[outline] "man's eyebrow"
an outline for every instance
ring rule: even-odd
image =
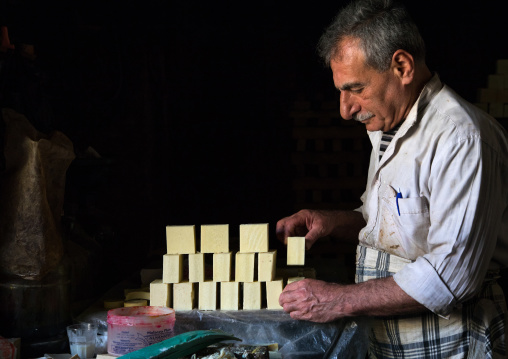
[[[364,83],[360,82],[354,82],[350,83],[346,83],[339,87],[336,88],[341,91],[346,91],[350,90],[354,88],[363,87],[364,85]]]

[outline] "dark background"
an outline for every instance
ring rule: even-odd
[[[77,157],[68,171],[64,225],[67,236],[96,256],[94,270],[107,272],[113,281],[142,267],[159,264],[165,245],[165,225],[229,224],[234,238],[241,223],[270,223],[270,237],[275,242],[275,222],[295,211],[290,156],[293,146],[289,111],[296,100],[336,99],[329,70],[323,67],[316,55],[315,46],[321,33],[346,1],[293,2],[173,1],[43,1],[3,0],[0,6],[0,22],[9,29],[10,41],[19,49],[21,44],[34,44],[36,58],[32,61],[16,55],[5,57],[1,70],[2,104],[20,110],[41,132],[62,131],[73,141]],[[429,67],[440,74],[442,80],[470,101],[476,101],[476,89],[486,86],[487,76],[495,72],[495,60],[508,57],[506,18],[501,9],[501,2],[443,1],[406,1],[427,43]],[[90,146],[101,158],[90,156]]]

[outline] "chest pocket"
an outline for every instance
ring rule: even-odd
[[[402,256],[405,258],[413,260],[426,253],[426,240],[430,224],[429,207],[426,197],[398,198],[398,210],[397,207],[396,192],[392,187],[384,185],[379,194],[380,204],[380,229],[378,234],[378,238],[380,242],[386,241],[386,233],[390,233],[392,238],[389,242],[392,248],[396,246],[395,240],[399,241],[402,248],[393,250],[387,250],[387,252]]]
[[[399,198],[398,203],[401,217],[407,217],[406,220],[411,218],[407,216],[415,215],[423,218],[429,218],[429,209],[427,199],[424,197],[416,197],[412,198]],[[406,216],[401,216],[404,214]]]

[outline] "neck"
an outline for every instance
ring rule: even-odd
[[[424,87],[427,83],[432,77],[432,73],[425,64],[421,64],[416,66],[414,78],[410,86],[411,87],[409,100],[407,103],[407,107],[404,114],[403,118],[398,122],[402,122],[407,116],[420,95],[420,94]]]
[[[432,73],[431,72],[428,68],[424,62],[423,64],[417,65],[415,73],[414,85],[413,92],[413,96],[414,98],[412,103],[414,104],[419,96],[425,85],[429,82],[432,77]]]

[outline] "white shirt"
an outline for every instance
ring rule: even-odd
[[[394,275],[394,280],[409,295],[435,313],[444,316],[450,313],[457,304],[473,296],[480,287],[489,265],[508,266],[508,143],[506,131],[491,117],[461,98],[447,86],[443,86],[436,74],[424,88],[417,101],[379,161],[379,145],[382,135],[382,131],[368,132],[373,148],[370,161],[367,188],[362,197],[363,204],[360,209],[368,225],[360,231],[359,240],[362,245],[384,251],[414,261]],[[395,199],[398,191],[403,198]]]

